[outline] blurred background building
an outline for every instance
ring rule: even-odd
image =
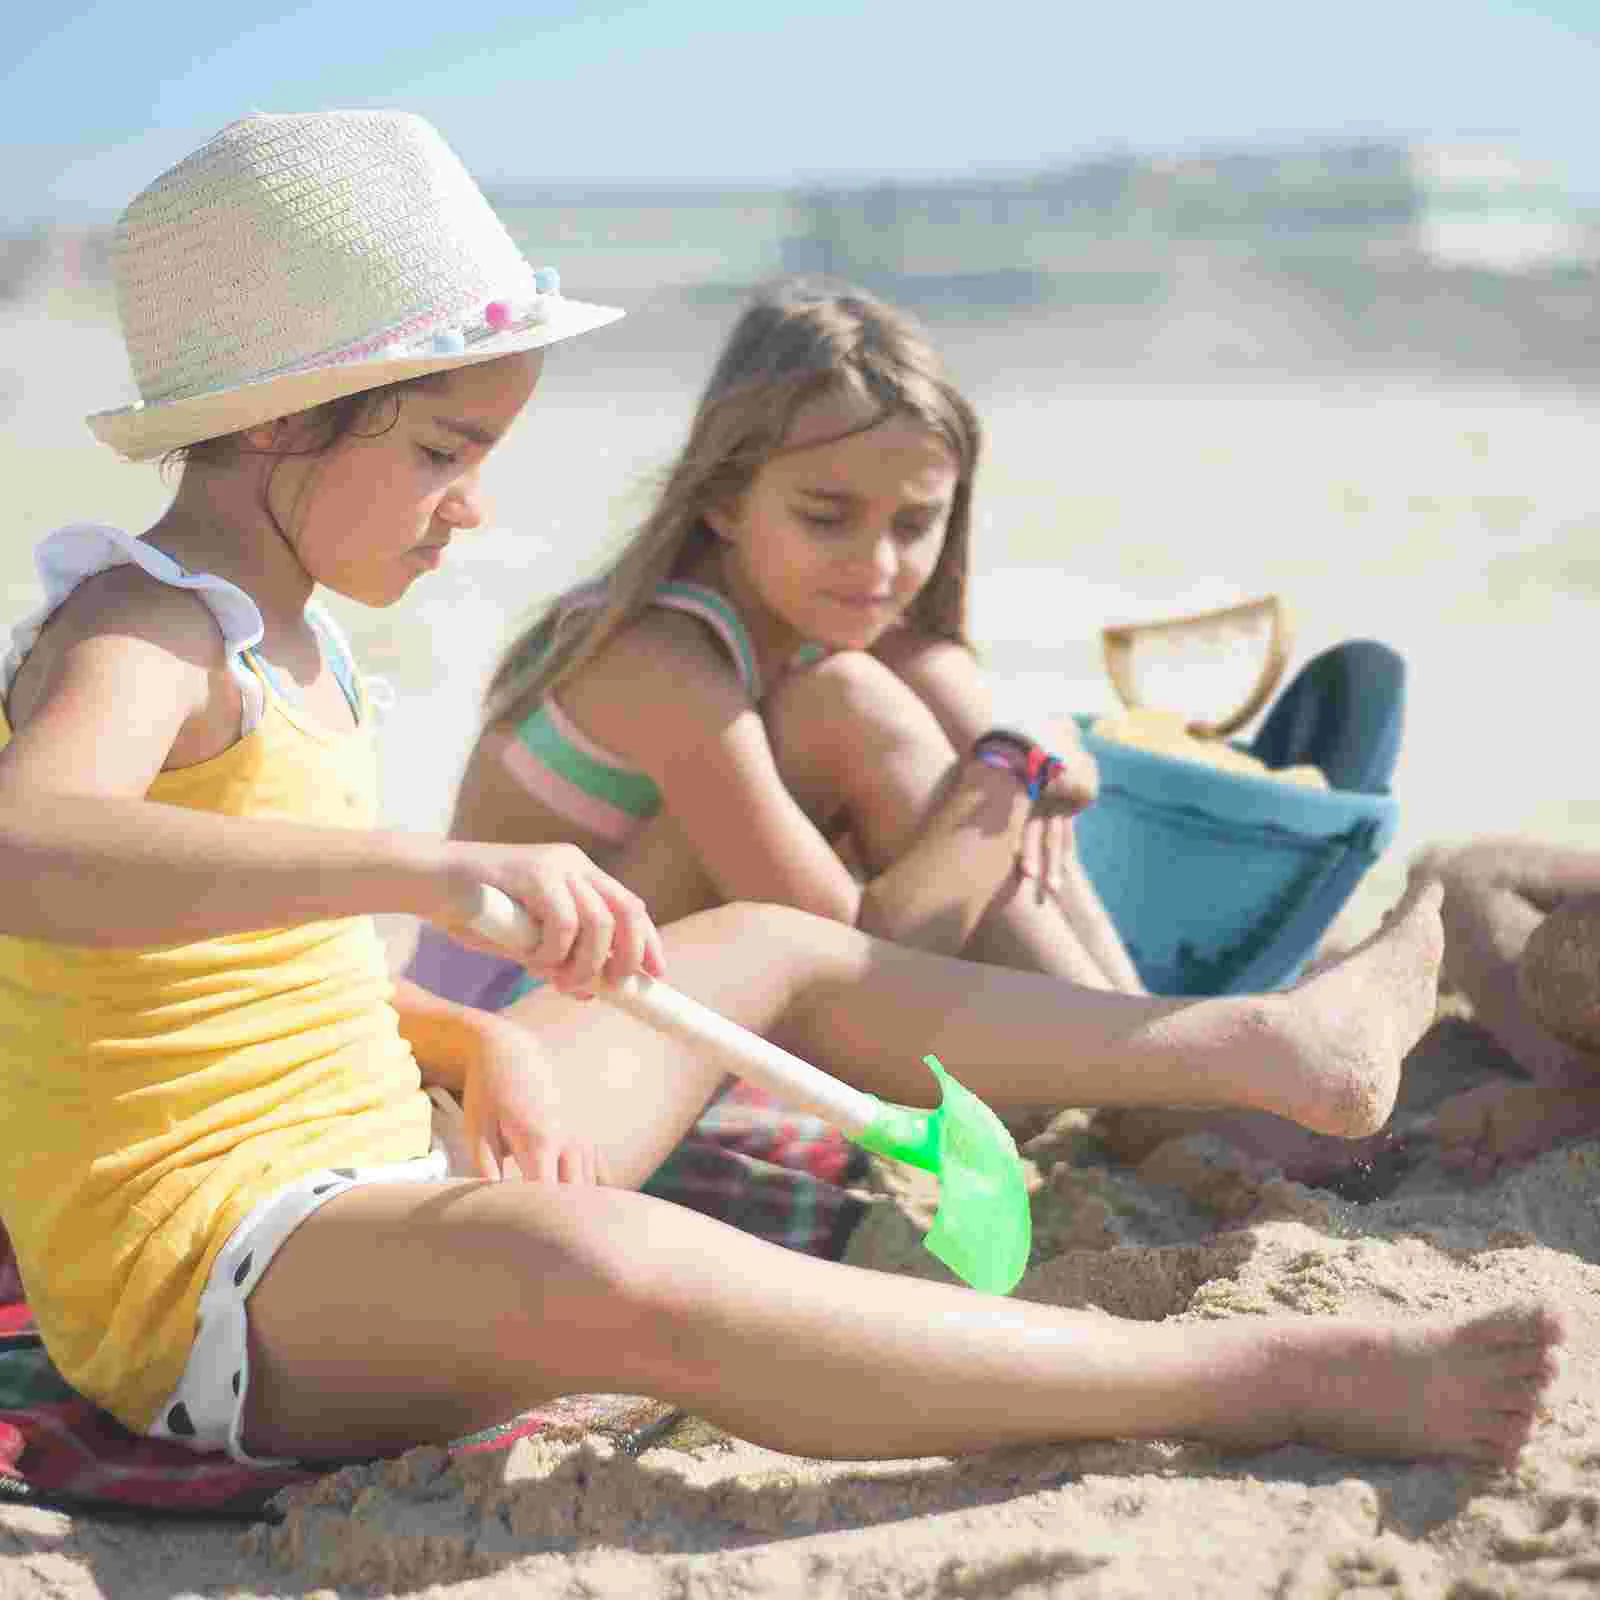
[[[1123,155],[1004,181],[878,185],[850,192],[819,191],[793,200],[796,223],[781,245],[784,269],[902,280],[970,275],[1052,277],[1156,261],[1196,245],[1253,256],[1309,252],[1349,259],[1408,259],[1509,271],[1566,266],[1588,255],[1587,235],[1552,172],[1497,148],[1375,143],[1239,152],[1167,162]]]
[[[1024,307],[1069,319],[1078,330],[1077,358],[1086,368],[1294,369],[1371,364],[1600,376],[1595,220],[1576,209],[1556,172],[1500,146],[1371,141],[1228,150],[1175,160],[1123,152],[1038,171],[817,188],[498,184],[490,196],[533,259],[558,263],[569,284],[634,304],[666,298],[726,299],[780,273],[820,274],[856,282],[925,312],[1000,317]],[[108,281],[108,232],[71,230],[5,240],[0,272],[13,291],[39,276],[93,288]]]

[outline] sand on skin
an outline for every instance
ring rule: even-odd
[[[611,1596],[1170,1596],[1180,1600],[1249,1596],[1579,1596],[1600,1581],[1600,1144],[1575,1145],[1476,1189],[1464,1189],[1424,1153],[1387,1197],[1362,1205],[1293,1184],[1244,1176],[1207,1135],[1159,1145],[1136,1170],[1099,1160],[1085,1114],[1067,1112],[1030,1141],[1040,1259],[1018,1288],[1022,1296],[1133,1317],[1189,1320],[1288,1313],[1404,1318],[1477,1309],[1537,1295],[1563,1311],[1574,1338],[1532,1443],[1514,1472],[1352,1459],[1298,1446],[1237,1457],[1174,1441],[1010,1450],[961,1461],[828,1462],[783,1456],[691,1426],[634,1460],[607,1437],[541,1439],[453,1465],[436,1449],[334,1475],[290,1496],[284,1523],[250,1529],[108,1523],[13,1507],[0,1510],[0,1599],[201,1593],[302,1594],[325,1589],[434,1593],[469,1600],[516,1594]],[[852,1258],[894,1270],[942,1275],[918,1243],[931,1192],[886,1170]],[[1412,1060],[1400,1120],[1417,1114],[1453,1080],[1481,1078],[1502,1065],[1489,1041],[1449,1004]]]

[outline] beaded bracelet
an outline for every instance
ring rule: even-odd
[[[1032,802],[1036,802],[1062,765],[1061,759],[1021,734],[1002,728],[993,728],[979,736],[972,748],[973,759],[993,768],[1011,772],[1022,784]]]

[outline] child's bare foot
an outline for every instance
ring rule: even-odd
[[[1553,1085],[1499,1078],[1446,1098],[1434,1111],[1427,1130],[1439,1147],[1443,1166],[1476,1182],[1486,1181],[1502,1168],[1530,1161],[1565,1142],[1600,1134],[1600,1083],[1577,1086]]]
[[[1241,1430],[1240,1439],[1262,1444],[1285,1438],[1351,1453],[1403,1457],[1449,1456],[1511,1465],[1528,1439],[1541,1401],[1558,1371],[1564,1326],[1550,1310],[1530,1306],[1506,1308],[1465,1322],[1375,1326],[1309,1319],[1281,1332],[1278,1406]]]
[[[1377,1180],[1371,1169],[1381,1164],[1392,1167],[1401,1143],[1391,1131],[1356,1139],[1314,1133],[1266,1112],[1223,1112],[1143,1107],[1098,1111],[1090,1128],[1103,1147],[1119,1161],[1136,1167],[1165,1143],[1201,1133],[1222,1140],[1238,1153],[1238,1168],[1244,1176],[1264,1178],[1275,1175],[1312,1187],[1331,1187],[1345,1194],[1366,1171],[1368,1188]]]
[[[1287,991],[1257,998],[1257,1022],[1278,1068],[1269,1080],[1271,1100],[1258,1105],[1316,1132],[1351,1138],[1373,1134],[1388,1121],[1398,1090],[1402,1061],[1434,1018],[1443,939],[1439,910],[1443,891],[1436,879],[1415,879],[1381,928],[1346,956]]]

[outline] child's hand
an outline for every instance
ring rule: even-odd
[[[1097,801],[1099,789],[1098,765],[1079,740],[1076,724],[1067,719],[1050,725],[1045,734],[1061,763],[1034,804],[1023,828],[1017,868],[1024,877],[1034,880],[1041,895],[1061,889],[1064,863],[1071,849],[1071,819]]]
[[[1050,800],[1052,809],[1063,810],[1072,817],[1096,803],[1099,792],[1099,767],[1092,754],[1083,746],[1076,721],[1069,717],[1050,720],[1044,731],[1044,741],[1062,763],[1044,796]]]
[[[599,1182],[599,1160],[594,1144],[563,1126],[559,1092],[549,1065],[530,1030],[511,1024],[499,1024],[484,1031],[481,1054],[466,1075],[463,1096],[465,1134],[475,1176],[491,1180],[520,1178],[537,1182],[593,1185]]]
[[[571,844],[559,843],[513,847],[476,844],[458,846],[451,868],[458,874],[464,866],[471,876],[461,902],[476,904],[479,884],[488,883],[504,891],[525,910],[539,937],[533,946],[513,949],[489,942],[455,922],[450,931],[466,943],[516,957],[533,975],[546,978],[561,991],[589,998],[598,984],[641,973],[656,977],[664,976],[664,956],[659,934],[643,901]]]

